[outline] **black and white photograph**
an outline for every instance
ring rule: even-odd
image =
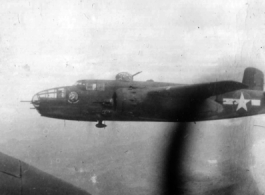
[[[165,195],[265,195],[265,96],[264,87],[265,57],[265,0],[233,0],[229,1],[213,0],[125,0],[2,0],[0,6],[0,195]]]

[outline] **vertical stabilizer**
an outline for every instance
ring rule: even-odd
[[[248,87],[249,85],[249,89],[256,90],[258,90],[263,91],[264,79],[264,75],[262,71],[258,69],[251,67],[249,67],[245,69],[242,83],[247,85]]]

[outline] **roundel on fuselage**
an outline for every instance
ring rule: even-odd
[[[68,98],[68,102],[71,103],[77,103],[79,101],[78,97],[79,99],[77,92],[73,91],[69,93]]]

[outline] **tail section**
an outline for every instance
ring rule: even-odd
[[[262,71],[258,69],[251,67],[249,67],[245,69],[242,83],[250,87],[249,88],[249,89],[254,90],[258,90],[263,91],[264,79],[264,75]]]

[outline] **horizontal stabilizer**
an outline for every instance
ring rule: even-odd
[[[157,89],[149,92],[149,95],[157,95],[164,96],[164,95],[178,98],[180,97],[184,97],[201,100],[204,99],[208,98],[208,97],[222,94],[237,90],[243,89],[247,89],[249,87],[239,82],[231,81],[218,81],[220,82],[215,82],[199,84],[189,85],[177,87],[175,86]]]

